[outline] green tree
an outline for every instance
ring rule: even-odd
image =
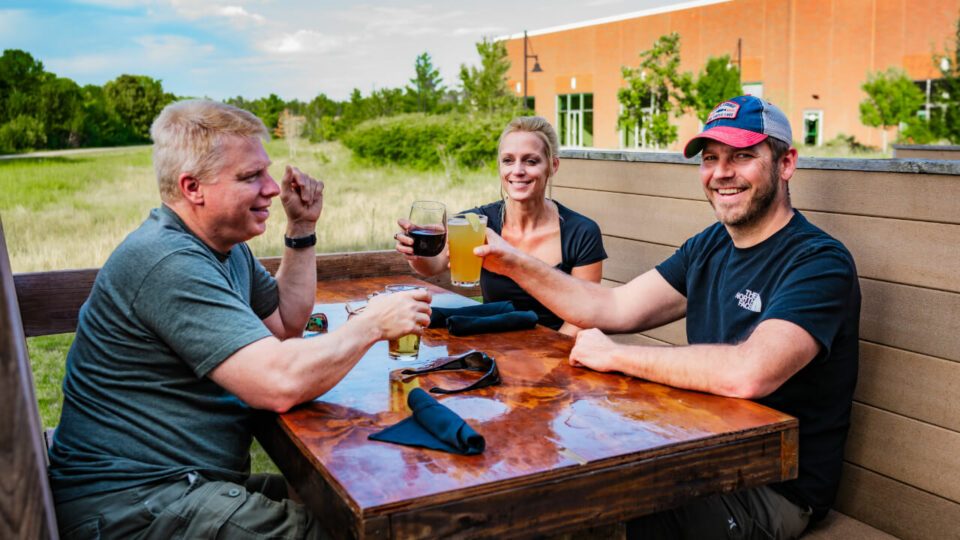
[[[120,118],[130,129],[133,134],[141,141],[149,141],[149,128],[153,121],[164,107],[176,98],[172,94],[164,92],[160,81],[147,76],[124,74],[109,82],[104,85],[104,92],[109,102]]]
[[[45,72],[42,62],[33,58],[29,53],[18,49],[6,49],[0,57],[0,125],[21,115],[35,116],[37,109],[37,93],[45,78]]]
[[[511,65],[508,59],[505,44],[501,41],[489,41],[485,38],[480,42],[476,43],[476,48],[481,60],[480,68],[461,65],[459,76],[463,91],[463,101],[469,110],[492,115],[501,112],[518,111],[520,107],[520,99],[515,97],[510,91],[507,85],[506,74]]]
[[[36,97],[37,103],[36,116],[43,124],[46,137],[46,147],[53,148],[78,147],[81,142],[82,123],[80,120],[83,116],[83,97],[80,87],[72,79],[57,77],[51,73],[47,73]]]
[[[399,88],[381,88],[383,89],[374,90],[368,98],[366,98],[367,104],[366,110],[368,114],[367,118],[389,117],[406,112],[413,112],[407,110],[407,101],[404,95],[404,90]]]
[[[861,121],[864,125],[874,127],[881,127],[882,131],[883,150],[886,151],[887,143],[887,132],[888,128],[897,126],[901,123],[905,123],[913,117],[924,102],[924,95],[903,70],[893,67],[868,75],[868,80],[861,87],[868,97],[859,103]]]
[[[739,68],[731,64],[729,54],[721,57],[709,57],[704,70],[699,73],[695,86],[696,91],[695,95],[697,115],[701,122],[705,122],[712,110],[720,103],[726,100],[743,94]]]
[[[693,75],[689,72],[679,73],[680,55],[680,35],[674,32],[658,38],[651,49],[639,52],[640,64],[636,69],[625,65],[620,69],[627,86],[618,90],[618,98],[623,108],[618,120],[618,128],[645,132],[644,144],[661,147],[677,140],[677,126],[668,120],[671,114],[678,116],[697,105],[693,89]]]
[[[438,71],[433,65],[429,53],[425,52],[418,56],[415,62],[415,77],[410,80],[414,87],[407,86],[406,89],[409,95],[416,97],[417,108],[418,112],[433,112],[436,108],[437,103],[445,89]]]
[[[933,59],[936,66],[941,72],[942,79],[938,82],[936,90],[932,98],[942,107],[938,107],[928,119],[929,129],[938,139],[942,136],[948,138],[952,144],[960,144],[960,17],[958,17],[952,48],[948,48],[944,54],[935,54]]]
[[[42,122],[30,116],[24,115],[19,115],[0,126],[0,152],[12,152],[31,149],[43,148],[46,142],[46,138]]]
[[[124,144],[136,141],[136,137],[124,123],[109,103],[102,86],[89,84],[81,88],[82,112],[74,117],[75,126],[73,132],[79,135],[79,146],[110,146]]]
[[[339,134],[336,121],[342,109],[340,104],[321,93],[308,103],[304,115],[307,119],[305,127],[305,134],[311,141],[316,142],[336,139]]]

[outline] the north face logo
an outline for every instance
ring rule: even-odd
[[[742,293],[738,293],[735,295],[738,301],[739,307],[758,313],[761,312],[762,306],[762,302],[759,294],[748,289]]]

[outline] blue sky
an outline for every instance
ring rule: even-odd
[[[0,49],[23,49],[44,63],[45,69],[83,84],[103,84],[126,72],[161,79],[165,89],[178,95],[222,99],[238,95],[253,99],[275,93],[286,99],[308,100],[322,92],[334,99],[345,99],[356,86],[366,95],[375,88],[404,86],[413,74],[413,63],[418,54],[429,51],[447,86],[456,86],[459,64],[475,65],[479,61],[473,44],[481,39],[557,26],[679,3],[675,0],[482,0],[478,2],[399,0],[122,0],[0,0]]]

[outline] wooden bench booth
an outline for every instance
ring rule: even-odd
[[[886,533],[907,539],[960,538],[960,163],[925,160],[802,159],[790,185],[791,201],[810,221],[842,241],[855,257],[862,293],[860,368],[837,510]],[[613,151],[564,150],[551,195],[564,204],[597,220],[610,258],[604,264],[604,279],[609,286],[624,283],[669,257],[685,240],[716,221],[702,190],[697,163],[679,155]],[[686,344],[684,320],[625,339],[646,344]]]
[[[878,537],[884,532],[903,538],[960,538],[960,329],[960,164],[917,160],[803,159],[790,188],[794,205],[812,221],[844,242],[856,258],[863,293],[860,376],[837,511],[810,535],[821,538]],[[5,403],[0,409],[0,539],[57,538],[57,531],[45,469],[45,451],[24,337],[75,331],[77,313],[96,276],[97,269],[12,274],[0,224],[0,395]],[[696,165],[675,154],[563,150],[564,162],[551,190],[553,198],[599,221],[609,256],[603,276],[608,285],[623,283],[667,258],[684,240],[715,221],[700,187]],[[317,256],[319,279],[395,274],[409,271],[402,258],[390,251]],[[624,339],[647,344],[685,344],[682,321]],[[263,259],[268,269],[276,271],[278,258]],[[431,281],[442,286],[450,282],[445,275]]]

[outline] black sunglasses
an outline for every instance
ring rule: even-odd
[[[495,359],[482,352],[473,350],[458,356],[452,357],[446,357],[448,360],[433,367],[414,370],[405,368],[401,373],[405,375],[417,375],[431,372],[453,370],[465,370],[481,372],[486,372],[483,376],[473,383],[463,388],[451,390],[438,387],[431,388],[428,392],[439,394],[454,394],[499,384],[501,380]]]

